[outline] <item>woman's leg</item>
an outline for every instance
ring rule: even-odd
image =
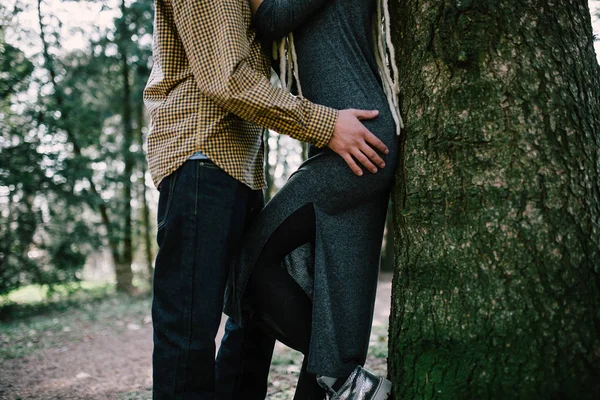
[[[295,393],[294,400],[321,400],[325,398],[325,393],[316,380],[316,375],[310,373],[306,370],[308,362],[308,351],[312,326],[312,302],[300,287],[279,264],[260,264],[261,268],[257,265],[249,283],[248,291],[252,293],[252,301],[255,312],[252,321],[270,335],[286,345],[301,352],[305,355]]]
[[[307,353],[310,341],[310,335],[312,323],[312,302],[304,291],[282,266],[282,261],[284,257],[297,248],[309,242],[314,241],[314,210],[312,205],[307,205],[294,213],[282,224],[276,230],[263,248],[250,277],[247,288],[247,296],[253,310],[253,320],[264,327],[282,343],[303,353]]]
[[[277,263],[267,262],[261,257],[250,278],[247,291],[249,300],[253,311],[252,320],[275,338],[289,347],[306,354],[309,348],[312,323],[312,302],[308,296],[287,272]]]
[[[308,370],[314,373],[335,378],[342,378],[350,375],[357,365],[364,365],[368,349],[379,271],[378,267],[387,203],[387,193],[357,207],[335,215],[323,213],[316,205],[317,233],[315,247],[314,296],[313,333],[311,338]]]
[[[285,271],[281,264],[284,257],[296,248],[314,240],[314,209],[310,205],[302,208],[287,219],[274,233],[263,249],[248,283],[247,293],[254,310],[253,321],[260,326],[266,332],[284,344],[301,352],[306,355],[309,347],[312,325],[312,302],[308,296],[293,278]],[[316,376],[306,370],[308,362],[305,355],[295,394],[294,400],[321,400],[325,398],[325,393],[316,380]]]
[[[263,240],[262,253],[253,260],[254,269],[248,282],[246,295],[254,303],[257,316],[279,340],[301,351],[309,349],[309,370],[313,373],[338,378],[348,376],[356,366],[364,363],[368,346],[378,271],[378,262],[389,188],[393,175],[388,170],[358,178],[348,173],[342,160],[323,154],[313,158],[296,172],[262,212],[262,218],[269,222],[280,217],[299,199],[310,199],[315,207],[303,208],[287,218]],[[312,313],[313,306],[296,282],[282,267],[282,259],[296,248],[313,240],[314,258],[314,307],[317,312]],[[311,336],[312,330],[319,333]],[[277,273],[284,273],[277,278]]]
[[[308,361],[308,357],[305,354],[293,400],[325,400],[325,391],[319,384],[317,380],[317,375],[307,372]]]

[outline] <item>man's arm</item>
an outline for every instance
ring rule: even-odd
[[[355,173],[363,174],[352,158],[353,156],[373,172],[377,170],[367,157],[382,167],[383,161],[369,145],[384,153],[388,148],[359,122],[354,110],[337,111],[330,108],[314,104],[304,98],[297,98],[282,90],[272,87],[269,80],[248,64],[251,50],[247,38],[248,21],[244,11],[244,0],[172,0],[175,24],[187,55],[194,78],[202,93],[210,97],[220,106],[244,119],[317,146],[322,147],[328,144],[346,160]]]

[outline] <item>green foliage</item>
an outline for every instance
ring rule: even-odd
[[[19,321],[39,315],[66,311],[72,308],[81,306],[105,299],[109,296],[114,295],[114,289],[109,284],[98,282],[80,281],[70,283],[50,285],[27,285],[13,291],[4,297],[4,301],[0,302],[0,320],[4,323],[14,321]]]
[[[21,11],[18,0],[0,6],[0,297],[20,286],[33,283],[49,285],[78,281],[88,255],[109,244],[115,262],[127,252],[123,239],[137,231],[127,222],[138,209],[130,209],[137,192],[131,183],[144,184],[139,172],[145,162],[141,144],[141,136],[146,123],[141,96],[150,68],[152,17],[151,0],[142,0],[132,3],[110,26],[82,28],[90,39],[85,48],[68,52],[61,49],[61,22],[51,13],[45,0],[40,0],[39,15],[42,34],[14,25],[15,16]],[[127,107],[137,110],[139,118],[129,122],[133,130],[124,131],[122,127],[125,114],[123,68],[129,68],[127,79],[132,89]],[[43,45],[39,54],[26,58],[24,38]],[[127,161],[132,165],[125,174],[123,166]]]
[[[81,257],[76,261],[77,248],[71,249],[71,257],[61,261],[60,265],[53,265],[52,260],[59,260],[53,257],[49,263],[36,263],[34,254],[44,247],[57,254],[65,253],[59,246],[55,248],[56,240],[44,240],[39,234],[39,227],[46,223],[51,227],[56,223],[43,214],[43,209],[50,211],[53,206],[46,204],[55,189],[55,185],[42,168],[44,157],[38,150],[40,143],[39,137],[30,133],[36,122],[28,106],[14,100],[13,96],[19,94],[29,86],[34,67],[32,62],[25,57],[23,52],[8,43],[0,43],[0,113],[4,114],[4,118],[0,121],[1,134],[0,139],[0,196],[1,201],[0,248],[0,296],[26,282],[46,283],[73,280],[74,274],[69,272],[82,266]],[[64,237],[65,229],[61,226],[59,238]]]
[[[32,62],[26,58],[22,51],[6,43],[0,42],[0,71],[2,72],[0,75],[0,102],[6,101],[10,95],[21,91],[25,89],[27,81],[33,71],[34,67]]]

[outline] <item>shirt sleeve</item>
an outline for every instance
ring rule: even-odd
[[[251,50],[248,35],[251,16],[248,3],[243,0],[172,0],[175,27],[181,40],[196,82],[201,92],[215,101],[218,105],[244,119],[319,147],[325,147],[331,138],[338,113],[337,110],[315,104],[303,98],[295,97],[282,89],[274,88],[266,77],[250,65]]]
[[[296,29],[302,24],[325,4],[326,0],[264,0],[257,9],[254,18],[254,25],[261,39],[269,41],[275,41],[280,39]]]

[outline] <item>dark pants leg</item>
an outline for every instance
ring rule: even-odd
[[[270,335],[290,347],[307,355],[309,349],[312,324],[312,302],[308,296],[290,275],[281,266],[282,259],[293,250],[306,243],[314,240],[315,233],[314,218],[314,211],[312,206],[306,206],[292,214],[273,234],[265,246],[254,268],[248,283],[248,296],[254,311],[253,321]],[[324,400],[325,394],[316,381],[316,376],[306,371],[307,361],[306,356],[301,371],[294,400]]]
[[[232,255],[236,254],[244,228],[262,207],[262,193],[251,190],[228,175],[212,163],[204,161],[188,161],[162,182],[160,191],[157,240],[160,248],[157,256],[154,280],[154,295],[152,309],[154,333],[153,372],[154,385],[153,394],[155,399],[202,399],[235,400],[243,398],[266,398],[266,384],[242,387],[249,380],[241,376],[250,369],[246,366],[251,365],[254,372],[252,379],[266,381],[274,342],[259,331],[250,327],[238,330],[229,343],[229,354],[244,348],[244,343],[252,343],[253,351],[246,352],[234,359],[223,359],[219,366],[219,373],[236,382],[229,382],[235,388],[228,392],[229,397],[221,397],[215,387],[215,338],[221,319],[224,291]]]
[[[264,400],[266,396],[268,376],[274,345],[274,338],[268,335],[258,326],[251,321],[247,322],[243,328],[236,324],[230,317],[225,325],[225,333],[220,346],[216,363],[217,399],[250,400]]]

